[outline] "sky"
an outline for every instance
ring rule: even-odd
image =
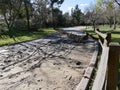
[[[85,8],[90,6],[90,4],[94,4],[96,0],[64,0],[63,4],[61,5],[60,10],[64,11],[63,12],[63,13],[68,12],[70,13],[71,9],[73,8],[78,4],[80,9],[81,9],[82,12],[84,12]]]

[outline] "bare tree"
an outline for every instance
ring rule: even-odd
[[[87,10],[86,13],[85,17],[86,15],[88,20],[86,21],[90,21],[87,23],[92,22],[89,24],[92,24],[94,31],[97,26],[97,24],[100,18],[102,13],[98,10],[97,10],[95,5],[93,5],[91,6],[86,9]]]

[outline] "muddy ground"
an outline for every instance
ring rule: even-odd
[[[76,87],[80,81],[84,72],[84,71],[89,64],[90,61],[94,51],[95,41],[90,38],[83,43],[79,43],[75,42],[71,39],[70,39],[66,37],[68,36],[57,33],[39,39],[27,42],[17,44],[13,45],[0,47],[0,90],[75,90]]]

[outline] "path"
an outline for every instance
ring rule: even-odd
[[[86,28],[85,27],[79,26],[75,27],[65,28],[63,28],[65,32],[70,33],[77,35],[86,35],[86,34],[82,29]]]
[[[77,43],[70,39],[65,35],[62,35],[58,33],[57,33],[45,37],[40,39],[35,40],[28,42],[13,45],[0,47],[0,90],[75,90],[76,87],[80,81],[85,70],[89,63],[93,53],[95,44],[94,40],[90,39],[88,40],[84,43]]]

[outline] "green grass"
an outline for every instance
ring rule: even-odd
[[[9,38],[9,36],[7,35],[2,35],[2,38],[0,38],[0,46],[7,45],[11,44],[12,43],[20,42],[34,39],[42,37],[55,32],[55,30],[51,28],[46,28],[48,29],[44,29],[36,31],[17,31],[17,30],[13,32],[13,34],[15,38],[15,41],[13,38]]]
[[[99,26],[100,31],[103,33],[111,32],[112,34],[112,42],[119,42],[120,44],[120,26],[117,26],[116,30],[112,30],[111,27],[110,29],[108,25],[104,25],[106,26]],[[98,38],[97,33],[96,35],[92,27],[89,28],[85,30],[90,34],[94,34],[92,35]]]

